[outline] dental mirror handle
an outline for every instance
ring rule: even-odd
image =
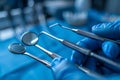
[[[120,72],[120,64],[117,63],[107,58],[106,58],[99,55],[98,55],[90,51],[91,50],[85,49],[81,47],[73,44],[70,42],[64,40],[62,42],[65,45],[73,49],[78,51],[79,52],[83,53],[84,54],[88,56],[91,56],[97,59],[102,61],[102,62],[104,62],[114,67],[113,68],[110,67],[111,69],[114,69],[114,71]],[[114,69],[115,68],[115,69]]]
[[[40,62],[47,66],[49,69],[51,65],[48,61],[47,61],[39,58],[27,52],[24,53],[24,54]]]
[[[61,57],[61,56],[55,53],[51,52],[44,48],[36,44],[35,46],[41,50],[46,53],[51,57],[53,58],[60,57]]]

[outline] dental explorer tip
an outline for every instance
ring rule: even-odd
[[[60,24],[58,23],[56,23],[51,25],[50,24],[49,28],[59,25],[60,27]]]
[[[57,23],[54,24],[50,26],[49,27],[49,28],[53,27],[57,25],[62,28],[73,31],[77,31],[77,29],[74,29],[63,26],[61,24]]]

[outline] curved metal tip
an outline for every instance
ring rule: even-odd
[[[61,26],[61,24],[57,23],[50,25],[49,28],[59,25],[58,26],[62,27]]]
[[[74,29],[67,27],[60,25],[62,24],[56,23],[48,27],[50,28],[58,25],[60,27],[68,30],[75,31],[78,29]]]
[[[43,34],[41,33],[45,33],[45,31],[41,31],[40,33]]]
[[[44,32],[46,31],[41,31],[38,35],[39,36],[46,33]]]

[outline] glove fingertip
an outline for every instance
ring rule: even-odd
[[[118,19],[118,21],[106,23],[98,24],[93,26],[92,28],[92,32],[100,36],[105,37],[116,40],[119,40],[120,39],[119,35],[120,37],[120,22]]]
[[[80,41],[79,45],[83,47],[91,50],[95,50],[98,49],[99,45],[98,41],[90,38],[84,38],[84,39]],[[93,45],[94,45],[94,46],[93,47]]]
[[[81,65],[83,64],[86,58],[86,56],[81,53],[74,51],[73,52],[71,56],[71,61],[76,64]]]
[[[51,63],[52,68],[53,67],[57,65],[63,60],[65,60],[65,58],[54,58]]]
[[[92,28],[92,32],[98,35],[103,36],[107,33],[105,32],[108,31],[107,23],[101,23],[103,24],[98,24],[93,26]]]
[[[112,42],[107,41],[102,44],[102,49],[105,55],[110,58],[114,58],[113,59],[117,57],[120,53],[119,46],[116,44]]]

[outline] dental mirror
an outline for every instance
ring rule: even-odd
[[[24,34],[23,34],[21,38],[21,40],[25,45],[30,46],[34,46],[38,48],[49,55],[49,56],[53,58],[57,57],[61,57],[59,55],[48,50],[44,48],[37,44],[37,43],[39,39],[37,34],[33,32],[28,32]]]
[[[47,67],[51,69],[51,64],[47,61],[39,58],[27,52],[26,53],[26,49],[22,44],[16,43],[12,43],[14,44],[10,44],[8,47],[8,48],[11,53],[18,54],[23,54],[28,56],[42,63],[47,66]],[[85,72],[87,72],[89,71],[83,68],[81,66],[80,69],[81,70]],[[96,78],[98,75],[96,75],[96,74],[91,72],[91,74],[95,74]],[[87,74],[89,74],[88,72]]]
[[[11,53],[18,54],[23,54],[28,56],[42,63],[48,67],[52,66],[51,65],[48,61],[41,59],[27,52],[26,53],[26,49],[22,44],[16,43],[12,43],[14,44],[10,44],[8,47],[8,49]]]
[[[24,54],[26,51],[24,46],[18,43],[14,43],[10,45],[9,44],[8,48],[10,52],[17,54]]]
[[[21,39],[24,44],[29,46],[33,46],[37,43],[39,39],[37,35],[38,34],[36,34],[32,32],[27,32],[24,34],[23,35]]]

